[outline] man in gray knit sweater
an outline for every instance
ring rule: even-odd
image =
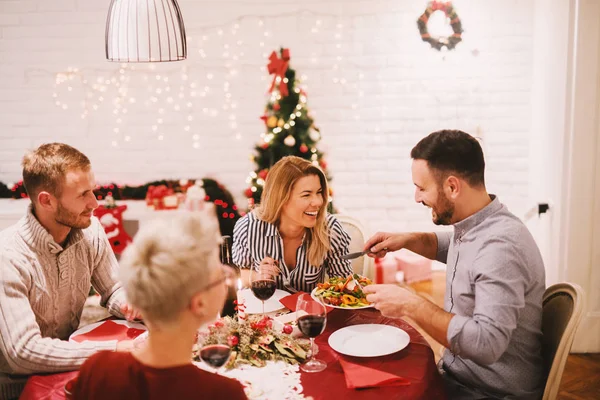
[[[123,317],[125,313],[132,317],[132,313],[125,303],[124,291],[115,279],[118,265],[102,226],[92,213],[98,204],[93,191],[96,185],[89,159],[79,151],[65,144],[54,143],[43,145],[23,158],[23,182],[31,201],[26,215],[14,225],[0,232],[0,399],[17,398],[29,374],[75,370],[90,356],[100,350],[130,350],[132,345],[131,341],[116,343],[68,343],[69,336],[78,326],[83,309],[91,284],[101,296],[101,302],[114,316]]]

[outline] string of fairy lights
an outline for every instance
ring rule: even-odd
[[[340,85],[351,100],[352,118],[357,121],[361,119],[361,103],[365,100],[365,92],[371,88],[377,89],[373,97],[380,103],[380,115],[383,119],[387,114],[387,104],[383,101],[387,86],[377,65],[367,66],[354,64],[346,55],[350,52],[344,39],[349,18],[338,15],[303,10],[266,16],[245,15],[226,23],[188,29],[188,61],[165,66],[155,64],[107,64],[111,69],[70,67],[66,70],[55,74],[53,97],[57,107],[65,111],[74,111],[78,102],[81,119],[88,119],[103,107],[112,107],[112,130],[109,141],[114,148],[136,140],[148,140],[148,135],[133,134],[127,122],[132,115],[148,115],[150,140],[167,141],[175,132],[172,127],[165,128],[169,119],[177,116],[176,128],[189,140],[192,148],[201,149],[201,138],[194,126],[200,120],[219,119],[220,125],[225,117],[227,122],[218,129],[226,130],[230,137],[239,140],[243,137],[238,114],[244,97],[241,90],[236,90],[244,80],[253,80],[252,74],[256,71],[256,80],[266,83],[270,79],[265,66],[270,52],[279,48],[282,40],[274,34],[279,19],[287,17],[309,17],[312,23],[297,25],[306,30],[307,42],[333,43],[333,50],[324,55],[309,50],[308,65],[327,72],[323,75],[335,85]],[[284,134],[294,123],[295,114],[304,112],[307,96],[301,96],[298,111],[292,114],[282,127],[278,127],[267,133],[261,131],[261,139],[266,143],[272,141],[275,134]],[[302,90],[306,90],[309,78],[305,72],[297,80]],[[299,65],[292,52],[292,63],[297,70],[308,69]],[[377,122],[370,128],[376,133],[381,130]],[[367,73],[370,77],[368,86],[363,82]],[[77,91],[81,92],[81,99],[73,95]],[[297,32],[297,37],[303,37],[305,32]],[[273,91],[271,96],[278,96],[279,92]],[[311,114],[316,117],[317,111],[312,110]],[[258,38],[249,41],[248,37]]]
[[[110,142],[114,148],[135,138],[127,129],[127,117],[131,109],[143,106],[146,112],[155,116],[150,128],[154,139],[161,141],[166,139],[165,122],[169,111],[186,114],[182,128],[191,141],[194,148],[200,148],[201,136],[193,132],[192,124],[200,111],[204,117],[215,118],[220,116],[221,111],[227,114],[227,127],[235,139],[240,140],[242,135],[238,122],[239,101],[232,88],[240,78],[240,68],[252,65],[248,58],[255,58],[261,83],[271,78],[267,75],[265,64],[269,53],[280,45],[269,27],[273,21],[285,14],[266,17],[240,17],[232,23],[208,27],[188,35],[189,61],[197,54],[203,62],[211,57],[221,61],[218,66],[201,68],[203,81],[190,79],[190,69],[197,69],[199,63],[182,63],[178,69],[158,72],[156,64],[121,64],[111,71],[70,67],[66,71],[56,73],[53,95],[56,106],[66,111],[75,108],[66,98],[66,93],[72,93],[78,85],[84,99],[80,101],[80,117],[86,119],[106,104],[112,106],[113,127]],[[310,30],[310,35],[331,35],[330,25],[336,27],[333,34],[337,49],[341,49],[343,28],[337,15],[311,13],[315,18]],[[257,44],[262,53],[252,51],[253,44],[246,41],[238,34],[243,24],[252,24],[252,19],[262,33]],[[282,127],[278,127],[270,134],[262,133],[261,138],[268,143],[278,131],[285,131],[294,124],[295,114],[300,113],[306,103],[306,96],[301,96],[299,108]],[[343,60],[342,55],[338,54],[331,68],[335,76],[331,79],[334,84],[347,85],[347,78],[340,76],[340,64]],[[218,41],[221,54],[211,54],[209,44],[211,40]],[[139,88],[145,88],[145,101],[138,101],[135,95],[140,93]],[[319,59],[316,53],[311,53],[310,64],[318,65]],[[217,72],[222,74],[222,89],[215,83]],[[304,84],[301,88],[306,89],[307,74],[302,74],[298,80]],[[272,96],[280,96],[275,90]],[[262,58],[256,60],[258,53]]]

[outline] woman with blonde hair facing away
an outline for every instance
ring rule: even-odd
[[[330,276],[347,276],[353,272],[349,261],[341,259],[341,256],[347,254],[350,238],[335,217],[327,213],[328,195],[327,180],[322,170],[309,161],[293,156],[287,156],[278,161],[270,170],[267,177],[259,206],[237,222],[234,229],[233,246],[233,262],[242,268],[252,268],[271,271],[276,275],[277,287],[291,292],[298,291],[310,292],[318,283],[323,281],[325,272]]]
[[[201,213],[188,213],[167,219],[160,219],[143,227],[123,254],[120,270],[120,277],[131,305],[140,311],[149,332],[148,339],[131,353],[102,351],[92,356],[83,365],[73,388],[73,399],[151,399],[246,399],[242,386],[237,381],[201,370],[191,363],[192,349],[198,329],[202,324],[213,321],[224,304],[227,280],[231,278],[231,271],[220,263],[218,255],[220,237],[217,222],[212,209]]]

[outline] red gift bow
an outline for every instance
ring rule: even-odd
[[[279,90],[283,98],[289,94],[288,90],[287,85],[284,81],[285,76],[285,72],[287,71],[290,58],[289,49],[281,49],[281,58],[278,58],[277,53],[274,51],[271,53],[267,67],[269,74],[274,74],[273,80],[270,87],[269,92],[272,92],[275,87],[277,78],[280,78],[279,86]]]

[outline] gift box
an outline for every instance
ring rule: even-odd
[[[148,206],[156,210],[177,209],[179,206],[179,199],[172,189],[167,187],[166,185],[152,186],[152,185],[148,187],[146,198],[146,202]]]
[[[388,253],[383,259],[376,259],[375,266],[375,283],[412,283],[431,279],[432,275],[432,261],[415,253],[405,249],[399,251],[394,253]]]
[[[411,283],[432,279],[432,263],[433,261],[420,255],[405,249],[403,249],[394,254],[398,264],[398,269],[403,272],[405,282],[410,284]]]

